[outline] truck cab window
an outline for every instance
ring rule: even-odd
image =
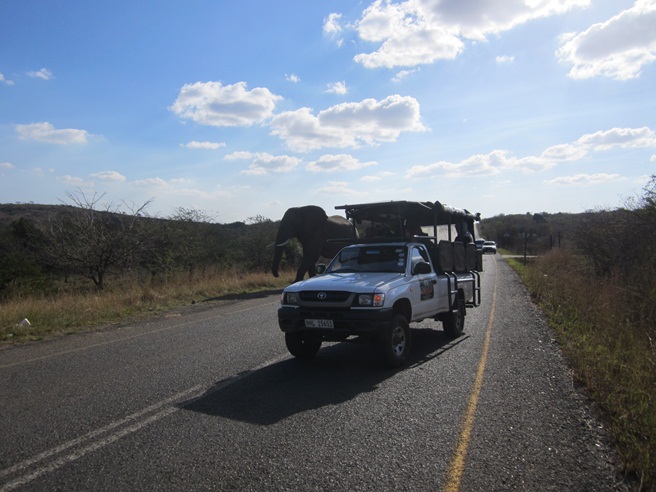
[[[430,260],[428,259],[428,255],[424,248],[413,246],[411,254],[412,270],[413,271],[418,263],[423,262],[430,263]]]

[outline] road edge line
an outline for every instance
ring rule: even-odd
[[[486,329],[485,339],[481,356],[478,366],[476,378],[470,395],[468,404],[462,424],[458,440],[458,445],[449,464],[446,484],[443,488],[444,492],[458,492],[460,488],[465,466],[465,462],[468,449],[475,420],[475,415],[482,388],[484,372],[487,362],[492,328],[495,314],[498,279],[498,264],[495,256],[495,274],[491,309]]]

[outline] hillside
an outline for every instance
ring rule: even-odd
[[[50,217],[64,215],[74,210],[74,207],[67,205],[47,205],[27,203],[8,204],[4,203],[0,205],[0,226],[7,226],[12,222],[21,219],[27,219],[33,222],[38,223],[45,221]]]
[[[500,247],[516,253],[523,253],[526,244],[528,254],[540,254],[556,246],[574,245],[582,225],[588,223],[600,214],[620,215],[621,211],[616,211],[569,213],[533,213],[506,215],[500,215],[483,219],[480,227],[482,235],[486,239],[495,241]]]

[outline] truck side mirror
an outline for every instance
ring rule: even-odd
[[[321,263],[316,265],[315,270],[318,275],[323,274],[326,270],[326,265]]]

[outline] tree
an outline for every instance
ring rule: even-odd
[[[207,266],[220,264],[224,262],[229,241],[229,235],[224,226],[212,222],[213,218],[210,213],[200,210],[177,207],[166,224],[166,231],[167,258],[172,259],[174,265],[187,270],[191,281],[197,271],[204,272]],[[164,252],[161,248],[158,255]]]
[[[111,203],[103,205],[99,202],[104,196],[95,193],[89,197],[79,190],[67,195],[74,208],[64,216],[50,219],[44,229],[45,242],[43,252],[53,265],[65,271],[70,270],[77,272],[92,280],[98,289],[104,289],[106,274],[113,269],[126,269],[139,260],[150,237],[147,233],[145,219],[142,215],[151,200],[136,208],[123,203],[128,213],[122,211],[120,206]]]
[[[8,226],[0,226],[0,296],[8,296],[17,288],[27,289],[31,292],[46,288],[49,280],[39,260],[37,252],[34,247],[34,242],[38,236],[33,223],[23,218],[11,222]]]
[[[171,220],[179,221],[183,222],[204,223],[208,223],[212,222],[212,216],[208,213],[202,210],[193,209],[189,209],[182,207],[178,207],[174,209],[174,213],[170,217]]]
[[[243,265],[245,269],[261,271],[268,271],[272,260],[273,248],[272,248],[277,230],[276,224],[269,219],[261,215],[258,215],[247,219],[248,226],[245,230],[241,240],[241,247],[244,254],[243,259]]]

